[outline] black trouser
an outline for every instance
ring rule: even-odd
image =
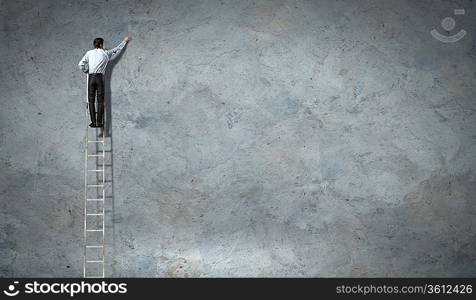
[[[105,91],[104,82],[104,78],[103,74],[99,73],[95,73],[93,74],[89,74],[88,89],[88,95],[89,107],[91,122],[95,124],[103,124],[104,106],[104,97]],[[96,117],[95,102],[96,94],[97,92],[97,109],[98,107],[97,119]]]

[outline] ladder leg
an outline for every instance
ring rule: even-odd
[[[87,177],[88,171],[87,173],[88,167],[88,129],[89,127],[86,122],[85,150],[85,162],[84,189],[84,225],[83,232],[84,230],[83,242],[85,246],[87,242],[87,233],[86,229],[87,223],[86,217],[87,209]],[[84,251],[83,256],[83,277],[86,277],[86,246],[83,251]],[[86,104],[86,118],[88,118],[89,103],[88,99],[87,99]],[[87,75],[86,94],[88,98],[89,75]]]
[[[104,111],[103,116],[102,138],[104,142],[102,145],[102,170],[104,170],[104,172],[102,172],[102,185],[103,183],[102,197],[105,201],[105,179],[106,175],[105,168],[105,158],[106,160],[105,153],[105,136],[106,138],[105,130],[105,126],[106,126],[105,122],[106,118],[105,113],[105,102],[103,106]],[[104,201],[103,200],[102,211],[103,214],[102,219],[102,229],[103,229],[102,233],[103,237],[102,258],[103,263],[102,264],[102,276],[104,279],[105,275],[105,222],[105,206],[106,202]]]

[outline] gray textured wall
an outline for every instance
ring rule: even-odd
[[[107,48],[113,47],[127,34],[134,36],[120,57],[108,66],[107,95],[110,110],[107,147],[111,149],[106,226],[108,242],[106,276],[476,276],[476,103],[476,63],[474,2],[470,1],[353,0],[345,1],[144,1],[5,1],[1,3],[1,79],[0,276],[82,276],[83,189],[86,79],[76,65],[98,35],[105,38]],[[441,18],[452,16],[454,8],[466,8],[465,16],[457,16],[456,30],[465,29],[468,35],[456,43],[444,44],[430,36],[431,28],[441,29]]]

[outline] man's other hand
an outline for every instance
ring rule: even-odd
[[[124,41],[129,41],[133,38],[130,36],[126,36],[124,39]]]

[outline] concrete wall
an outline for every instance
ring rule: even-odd
[[[109,111],[107,147],[111,148],[106,225],[107,241],[106,276],[476,276],[476,92],[475,19],[473,1],[350,0],[346,1],[258,1],[125,1],[15,1],[1,0],[1,104],[0,243],[0,276],[82,276],[83,193],[84,154],[86,79],[76,66],[96,37],[103,37],[110,49],[129,33],[133,38],[116,61],[108,66],[107,95]],[[467,35],[456,43],[443,44],[429,34],[434,27],[448,35],[465,28]],[[456,28],[448,34],[440,27],[441,20],[447,16],[456,18]],[[454,8],[466,9],[465,16],[453,16]]]

